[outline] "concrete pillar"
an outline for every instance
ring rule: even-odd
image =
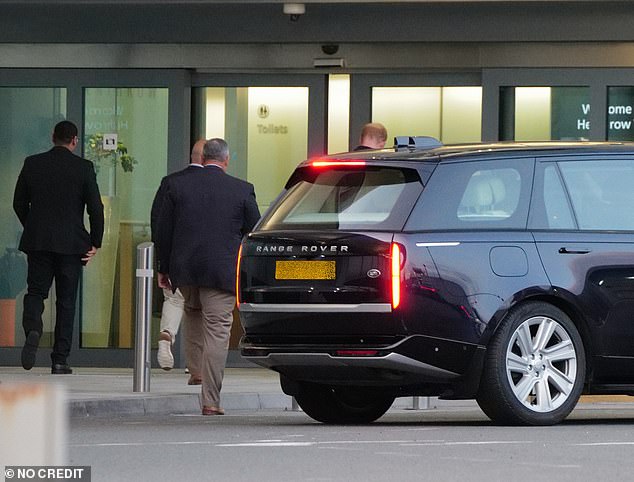
[[[67,460],[68,414],[64,387],[51,383],[0,383],[0,467],[4,473],[5,466],[24,465],[36,465],[40,466],[65,465]]]

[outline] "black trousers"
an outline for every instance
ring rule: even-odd
[[[24,298],[23,327],[26,334],[35,329],[41,336],[43,329],[42,315],[44,308],[44,302],[47,298],[54,278],[56,291],[56,317],[53,350],[51,354],[52,364],[65,364],[71,348],[79,278],[82,266],[81,255],[67,255],[43,251],[27,253],[28,266],[27,287],[27,293]]]

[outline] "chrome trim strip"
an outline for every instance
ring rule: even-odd
[[[460,242],[417,242],[416,245],[418,247],[446,247],[457,246],[461,244]]]
[[[459,377],[458,373],[447,370],[395,353],[391,353],[383,357],[334,357],[326,353],[273,353],[266,356],[242,356],[257,364],[268,368],[272,367],[289,366],[351,367],[378,368],[420,374],[434,378],[443,379],[453,379]]]
[[[350,304],[269,304],[241,303],[239,307],[239,312],[262,312],[285,313],[295,312],[312,313],[346,313],[350,312],[359,313],[389,313],[393,310],[390,303],[372,303]]]

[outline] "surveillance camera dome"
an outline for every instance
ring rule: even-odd
[[[337,53],[339,49],[339,45],[333,44],[325,44],[327,45],[322,45],[321,48],[322,52],[327,55],[333,55]]]

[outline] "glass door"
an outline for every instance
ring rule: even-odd
[[[102,249],[83,271],[71,353],[69,361],[73,366],[95,366],[132,367],[134,358],[135,287],[136,245],[149,239],[149,220],[151,203],[162,177],[186,164],[188,160],[190,124],[177,121],[191,117],[191,78],[189,72],[177,70],[37,69],[5,69],[0,72],[0,162],[4,173],[0,180],[0,221],[3,227],[0,231],[0,364],[10,366],[19,365],[24,336],[21,325],[22,301],[26,288],[26,258],[16,249],[22,228],[12,209],[12,198],[17,177],[26,156],[50,149],[53,126],[60,120],[67,119],[79,126],[80,145],[75,153],[92,160],[98,171],[98,182],[105,207],[106,227]],[[53,288],[45,305],[43,333],[35,366],[49,367],[55,321],[55,294]],[[161,300],[155,291],[152,348],[156,346]]]
[[[84,157],[94,162],[104,206],[105,224],[103,244],[93,262],[84,269],[82,307],[79,342],[81,348],[132,348],[134,344],[135,277],[136,245],[150,240],[149,214],[154,195],[162,177],[167,173],[168,137],[168,88],[85,88],[84,93]],[[151,324],[158,328],[158,319]],[[156,339],[157,328],[152,332]]]
[[[24,295],[26,291],[26,256],[17,249],[22,232],[22,227],[12,208],[15,184],[25,158],[30,155],[46,151],[52,147],[51,138],[54,124],[66,118],[67,89],[58,87],[0,87],[0,167],[3,174],[0,178],[0,266],[0,347],[22,347],[25,338],[22,327],[22,308]],[[54,327],[53,314],[55,303],[54,290],[46,301],[43,315],[44,329],[39,345],[46,348],[52,346]]]
[[[388,132],[387,146],[391,146],[393,138],[399,136],[432,136],[447,144],[479,142],[482,136],[482,90],[480,77],[476,74],[416,75],[386,76],[368,75],[352,75],[351,90],[351,114],[350,147],[357,145],[361,128],[366,122],[377,122],[383,124]]]

